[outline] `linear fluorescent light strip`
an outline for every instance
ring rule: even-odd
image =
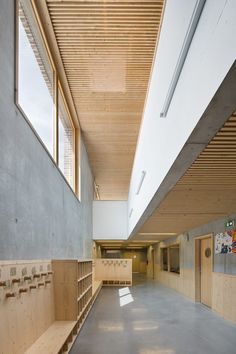
[[[195,31],[201,15],[203,8],[205,4],[206,0],[197,0],[193,11],[187,31],[184,40],[180,53],[170,85],[165,101],[163,108],[160,114],[160,117],[166,117],[171,102],[178,82],[183,66],[189,50]]]
[[[166,233],[165,232],[161,233],[138,233],[138,235],[143,235],[146,236],[144,235],[155,236],[170,235],[177,235],[177,233],[170,232]]]
[[[141,173],[141,176],[140,181],[138,185],[138,187],[136,191],[136,195],[138,195],[142,186],[144,179],[146,175],[146,171],[143,170]]]
[[[131,217],[133,212],[133,208],[132,207],[129,213],[129,219]]]

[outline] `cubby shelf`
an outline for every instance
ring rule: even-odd
[[[83,278],[78,279],[78,283],[79,282],[91,275],[92,275],[92,272],[91,272],[87,274],[82,277]]]
[[[85,305],[83,309],[79,314],[77,318],[77,320],[80,320],[81,318],[84,314],[85,313],[86,313],[87,308],[88,310],[88,305],[90,304],[91,300],[88,300]]]
[[[69,320],[76,321],[76,333],[79,332],[95,299],[93,296],[93,283],[92,260],[54,260],[52,263],[54,274],[55,306],[55,314],[57,320]],[[76,336],[72,336],[71,341],[68,345],[68,349],[62,353],[67,352],[71,347]],[[99,295],[97,291],[96,296]]]
[[[78,303],[91,288],[92,290],[92,284],[77,298]]]

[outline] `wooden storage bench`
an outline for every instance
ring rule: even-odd
[[[67,352],[69,347],[73,340],[73,338],[77,333],[77,321],[55,321],[34,343],[26,352],[26,354],[38,354],[42,353],[53,354],[63,353]]]

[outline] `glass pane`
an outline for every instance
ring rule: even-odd
[[[179,250],[179,246],[178,245],[170,247],[170,271],[176,273],[180,274],[180,265]]]
[[[71,123],[65,103],[59,90],[58,100],[59,112],[59,166],[64,175],[73,189],[74,181],[73,175],[74,167],[74,130]]]
[[[25,114],[51,154],[53,154],[53,71],[48,58],[36,24],[31,12],[24,0],[19,1],[19,25],[18,72],[18,102]]]
[[[162,251],[162,270],[167,271],[168,271],[168,252],[167,248],[163,248]]]

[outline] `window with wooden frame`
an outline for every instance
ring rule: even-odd
[[[166,246],[165,248],[161,248],[161,270],[166,271],[168,271],[168,249]]]
[[[17,42],[18,46],[17,51],[17,82],[16,99],[18,106],[50,153],[53,157],[53,143],[54,139],[53,134],[54,91],[54,80],[55,74],[46,49],[44,45],[42,37],[29,2],[25,0],[20,0],[16,2],[17,6]]]
[[[65,99],[62,92],[61,87],[58,92],[58,134],[59,138],[58,139],[58,164],[60,169],[64,175],[71,187],[74,188],[74,183],[75,179],[74,176],[75,168],[74,170],[75,162],[75,131]]]
[[[64,175],[68,183],[80,199],[80,166],[76,174],[75,163],[79,163],[80,159],[80,129],[75,129],[65,97],[61,86],[57,78],[57,74],[54,62],[39,18],[33,1],[27,0],[16,0],[16,88],[16,103],[17,105],[39,139],[50,154]],[[75,137],[76,139],[76,148],[75,145]]]
[[[170,272],[171,272],[179,274],[180,272],[180,248],[179,244],[174,244],[176,245],[171,245],[169,248],[169,252],[170,270],[169,268]]]

